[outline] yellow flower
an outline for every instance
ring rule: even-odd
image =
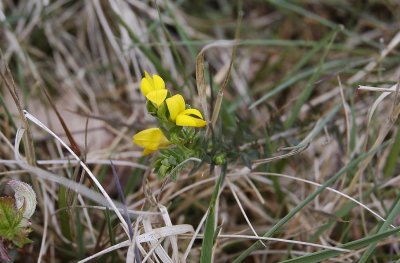
[[[170,119],[174,122],[179,126],[203,127],[206,125],[206,121],[203,120],[203,117],[200,111],[196,109],[186,109],[184,98],[178,94],[166,99],[166,103],[170,114]]]
[[[147,155],[161,148],[168,146],[170,143],[159,128],[151,128],[141,131],[133,136],[133,142],[138,145],[144,148],[143,155]]]
[[[165,83],[163,79],[159,76],[154,74],[152,77],[145,71],[145,76],[141,81],[141,90],[144,96],[158,107],[163,103],[167,95],[167,90],[165,87]]]

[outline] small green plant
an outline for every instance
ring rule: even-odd
[[[7,249],[14,245],[20,248],[27,244],[33,242],[27,237],[31,231],[30,224],[30,218],[35,211],[36,205],[36,195],[31,186],[23,182],[15,180],[11,180],[8,184],[15,192],[14,197],[8,196],[0,197],[0,258],[6,261],[10,260]]]
[[[143,94],[147,99],[146,107],[148,112],[157,119],[159,127],[149,128],[138,133],[133,136],[133,142],[138,145],[144,148],[143,155],[152,153],[160,149],[160,153],[155,163],[155,170],[161,179],[170,174],[174,179],[185,160],[192,158],[202,159],[206,152],[201,142],[204,141],[204,136],[194,128],[201,128],[206,126],[206,122],[203,117],[200,111],[187,105],[182,95],[178,94],[172,96],[170,92],[165,87],[165,82],[160,76],[156,75],[151,76],[145,71],[145,76],[141,82],[141,90]]]
[[[249,159],[253,156],[259,154],[254,149],[244,150],[238,150],[240,146],[236,142],[252,133],[246,127],[242,127],[240,123],[233,122],[230,130],[224,130],[224,140],[220,140],[217,136],[207,136],[207,131],[195,129],[204,127],[208,124],[204,119],[202,113],[197,109],[191,108],[180,94],[171,95],[170,91],[166,89],[164,80],[158,75],[151,76],[145,71],[145,77],[142,78],[141,85],[141,90],[143,94],[147,99],[146,107],[148,112],[157,119],[158,127],[150,128],[139,132],[133,136],[133,142],[138,145],[144,148],[143,155],[147,155],[159,150],[159,153],[154,163],[155,171],[160,178],[164,178],[169,175],[174,179],[188,161],[197,161],[200,165],[204,163],[221,166],[227,163],[235,163],[240,157],[247,166],[251,166]]]

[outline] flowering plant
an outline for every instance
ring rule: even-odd
[[[155,163],[155,169],[158,175],[162,178],[168,175],[175,177],[185,160],[192,158],[198,158],[204,155],[204,147],[201,147],[201,142],[204,140],[195,129],[205,127],[207,123],[198,109],[191,108],[185,101],[182,95],[178,94],[172,96],[170,92],[165,87],[165,82],[160,76],[155,74],[151,76],[145,71],[145,76],[142,78],[140,87],[143,94],[147,98],[146,107],[148,112],[157,119],[158,127],[153,127],[139,132],[133,136],[133,142],[143,148],[143,155],[147,155],[160,149],[160,153]]]

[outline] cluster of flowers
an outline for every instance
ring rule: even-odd
[[[158,150],[166,147],[172,144],[179,144],[179,138],[175,138],[177,134],[182,134],[176,132],[177,128],[188,127],[202,127],[206,126],[206,122],[199,110],[191,108],[185,102],[184,98],[179,94],[172,96],[170,92],[165,88],[165,82],[160,76],[156,75],[150,76],[145,70],[145,77],[142,78],[140,87],[143,94],[147,99],[147,109],[149,113],[157,118],[160,128],[151,128],[141,131],[133,136],[133,142],[138,145],[144,148],[143,155],[146,155]]]

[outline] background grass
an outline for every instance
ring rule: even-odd
[[[394,1],[208,1],[55,1],[4,1],[0,14],[1,27],[0,160],[1,184],[15,177],[30,182],[37,192],[39,205],[32,219],[32,243],[21,249],[10,248],[9,253],[15,261],[75,262],[115,246],[122,247],[95,258],[94,262],[133,262],[133,258],[151,261],[196,262],[202,261],[225,262],[395,262],[399,260],[398,232],[399,212],[399,105],[396,87],[399,77],[399,5]],[[141,157],[141,150],[131,143],[132,134],[157,124],[147,113],[139,86],[144,70],[161,75],[173,93],[182,93],[192,106],[204,109],[196,84],[196,57],[204,47],[205,83],[208,108],[211,114],[231,61],[233,45],[237,47],[228,83],[213,132],[213,144],[228,154],[226,168],[203,165],[197,170],[190,165],[180,173],[176,181],[160,180],[152,173],[152,157]],[[70,145],[80,149],[79,155],[118,206],[124,207],[113,177],[119,177],[127,209],[154,213],[131,213],[133,236],[149,233],[154,229],[165,229],[165,235],[157,241],[145,241],[140,248],[134,248],[123,228],[116,214],[81,167],[50,133],[25,120],[17,105],[29,112]],[[19,150],[26,159],[18,159],[13,145],[18,142],[17,129],[30,127]],[[42,90],[47,90],[51,101],[57,108],[67,128],[63,128],[54,108]],[[380,91],[374,88],[392,88],[392,93]],[[113,159],[115,174],[108,159]],[[2,187],[4,194],[9,194],[7,187]],[[240,13],[242,20],[237,29]]]

